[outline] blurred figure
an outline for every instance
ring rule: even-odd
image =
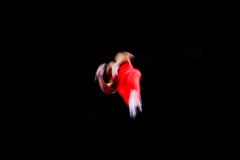
[[[95,81],[98,80],[99,82],[100,87],[103,92],[104,93],[108,95],[113,94],[117,91],[124,100],[127,105],[129,108],[130,115],[131,119],[136,117],[138,113],[142,112],[142,105],[140,91],[140,83],[141,75],[140,71],[132,66],[131,61],[135,58],[131,53],[127,52],[123,51],[125,52],[118,52],[115,56],[114,61],[112,61],[107,64],[101,64],[98,68],[95,77]],[[105,72],[109,80],[107,83],[105,82],[103,76]]]

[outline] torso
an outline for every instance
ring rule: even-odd
[[[133,70],[133,67],[129,59],[128,61],[124,63],[119,67],[118,72],[118,80],[121,81],[127,73],[131,71],[132,68]]]

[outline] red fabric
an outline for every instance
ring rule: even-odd
[[[139,94],[139,99],[140,97],[140,83],[141,75],[140,71],[134,68],[133,67],[130,61],[127,61],[119,67],[118,72],[118,91],[119,93],[122,97],[127,105],[128,107],[129,105],[129,103],[128,103],[131,90],[135,89],[136,90],[137,90]]]

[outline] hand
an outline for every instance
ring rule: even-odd
[[[103,76],[106,66],[106,64],[104,63],[100,65],[97,70],[95,76],[95,81],[98,80],[100,76]]]
[[[119,63],[115,63],[112,67],[112,76],[115,80],[117,78],[118,74],[118,70],[120,66],[120,64]]]

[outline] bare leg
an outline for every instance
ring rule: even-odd
[[[135,72],[131,77],[130,90],[129,103],[129,107],[130,117],[135,118],[139,112],[142,112],[142,105],[140,91],[140,85],[141,73],[138,71],[139,72]]]

